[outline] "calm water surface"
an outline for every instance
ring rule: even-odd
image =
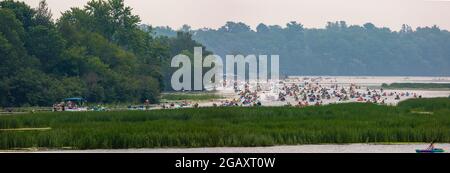
[[[169,148],[147,149],[111,149],[89,150],[67,150],[45,151],[38,151],[41,152],[55,152],[59,153],[63,152],[72,153],[415,153],[415,149],[424,149],[428,147],[428,144],[424,143],[418,144],[356,144],[334,145],[307,145],[285,146],[261,147],[229,147],[207,148]],[[450,144],[446,143],[447,144],[435,144],[436,148],[443,148],[448,153],[450,149]]]

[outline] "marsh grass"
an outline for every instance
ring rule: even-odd
[[[394,83],[390,84],[382,84],[382,87],[386,89],[446,89],[444,90],[450,89],[450,83]]]
[[[387,142],[428,142],[434,140],[438,142],[450,142],[450,99],[424,99],[410,100],[400,103],[398,107],[369,104],[354,103],[302,108],[288,107],[269,107],[247,108],[237,107],[164,110],[147,111],[109,112],[85,112],[41,113],[0,117],[0,129],[29,128],[40,128],[51,127],[51,130],[41,131],[0,131],[0,149],[27,148],[59,148],[68,147],[76,149],[107,149],[130,148],[181,147],[257,146],[288,145],[305,144]],[[427,116],[415,114],[413,110],[434,112]]]

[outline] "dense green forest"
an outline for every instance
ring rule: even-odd
[[[45,1],[41,1],[39,8],[32,8],[22,2],[6,0],[0,2],[0,107],[11,106],[48,106],[67,97],[83,97],[89,102],[101,103],[122,102],[140,102],[148,98],[151,102],[158,102],[160,92],[167,87],[165,80],[170,72],[169,63],[170,57],[179,53],[192,54],[193,49],[192,45],[201,46],[200,44],[192,40],[190,34],[180,32],[174,37],[155,37],[152,27],[142,27],[139,16],[133,15],[130,7],[125,6],[123,0],[94,0],[89,2],[82,8],[73,8],[63,13],[61,17],[55,21]]]
[[[306,28],[301,24],[296,22],[290,22],[284,27],[276,25],[270,26],[263,24],[258,25],[255,32],[246,24],[239,22],[228,22],[222,27],[218,29],[202,29],[189,31],[193,34],[193,39],[198,41],[215,53],[223,57],[228,54],[276,54],[280,55],[280,73],[287,75],[391,75],[423,76],[450,75],[450,32],[441,29],[436,26],[428,27],[421,27],[414,29],[407,25],[403,25],[401,30],[393,31],[388,28],[377,27],[371,23],[367,23],[362,26],[350,25],[343,21],[338,22],[329,22],[324,29]],[[170,27],[156,27],[155,32],[160,35],[175,36],[175,32]],[[189,26],[184,26],[181,30],[188,30]]]
[[[361,26],[353,25],[349,26],[344,22],[328,23],[325,29],[309,29],[296,22],[288,23],[285,27],[260,24],[255,31],[243,23],[230,22],[218,29],[206,29],[192,30],[187,24],[177,31],[169,27],[152,27],[141,23],[139,16],[133,14],[131,8],[124,5],[123,0],[92,0],[81,8],[73,8],[63,13],[60,18],[54,19],[45,1],[41,2],[38,8],[32,8],[25,3],[11,0],[2,0],[0,7],[0,107],[15,106],[48,106],[67,97],[83,97],[89,102],[99,103],[140,102],[147,99],[154,103],[160,98],[160,91],[171,90],[170,75],[175,69],[169,67],[171,57],[180,53],[193,57],[193,48],[200,46],[204,48],[204,55],[214,53],[223,56],[227,54],[280,54],[280,72],[287,75],[450,75],[450,33],[437,27],[419,27],[414,30],[405,24],[400,31],[392,31],[387,28],[379,28],[370,23]]]

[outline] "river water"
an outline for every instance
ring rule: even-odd
[[[145,149],[109,149],[87,150],[60,150],[38,151],[36,152],[55,153],[415,153],[415,149],[424,149],[428,147],[428,144],[424,143],[413,144],[348,144],[338,145],[334,144],[326,145],[305,145],[283,146],[261,147],[228,147],[206,148],[167,148]],[[446,143],[444,144],[435,144],[435,148],[443,148],[447,154],[450,149],[450,143]]]

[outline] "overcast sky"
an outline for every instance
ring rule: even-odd
[[[275,24],[283,26],[290,21],[296,21],[301,23],[306,27],[323,28],[327,21],[338,21],[343,20],[349,24],[356,24],[361,25],[367,22],[371,22],[378,26],[388,27],[394,30],[398,30],[402,24],[408,24],[415,28],[418,26],[428,26],[437,25],[441,28],[450,30],[450,0],[125,0],[125,3],[134,9],[134,14],[138,14],[141,17],[142,23],[150,24],[154,26],[169,26],[176,29],[180,28],[183,24],[187,24],[191,26],[195,29],[204,27],[213,28],[217,28],[223,25],[227,21],[241,21],[255,28],[257,24],[262,23],[273,25]],[[85,5],[88,0],[47,0],[49,6],[54,14],[54,17],[59,17],[61,12],[68,10],[71,7],[81,7]],[[39,0],[23,0],[28,4],[34,8],[38,5]]]

